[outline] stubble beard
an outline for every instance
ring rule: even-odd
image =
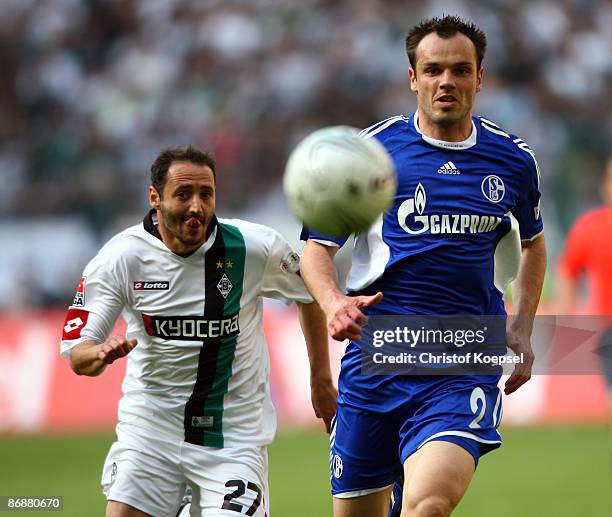
[[[465,109],[464,107],[460,107],[458,111],[448,111],[432,109],[430,116],[433,123],[441,127],[445,128],[449,128],[463,122],[469,113],[469,109]]]
[[[163,204],[160,209],[162,216],[162,222],[169,233],[183,244],[189,246],[194,245],[203,240],[203,235],[205,235],[207,224],[203,217],[192,215],[186,216],[172,212],[163,207]],[[184,222],[192,216],[197,217],[202,225],[202,233],[193,236],[190,236],[184,232],[183,227]]]

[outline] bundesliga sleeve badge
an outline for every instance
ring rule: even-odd
[[[293,273],[297,273],[300,268],[300,258],[298,254],[294,252],[290,252],[281,260],[280,265],[280,269],[285,272]]]
[[[71,306],[78,307],[83,307],[85,303],[85,289],[86,279],[85,277],[81,277]]]

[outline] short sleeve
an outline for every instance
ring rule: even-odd
[[[524,146],[522,149],[526,154],[524,157],[525,163],[525,167],[520,187],[518,203],[511,211],[519,223],[520,234],[521,240],[532,240],[543,232],[543,223],[542,216],[540,212],[540,174],[537,162],[533,153],[528,147]]]
[[[263,296],[277,299],[287,303],[294,301],[305,303],[311,303],[313,300],[308,291],[299,273],[300,261],[300,257],[289,245],[281,235],[274,231],[271,233],[271,239],[262,281],[260,294]]]
[[[105,341],[111,332],[126,303],[118,264],[107,256],[98,254],[86,267],[80,280],[72,303],[67,312],[62,334],[61,349],[61,356],[69,358],[71,349],[80,343],[89,340],[100,342]]]
[[[303,225],[301,233],[300,239],[304,241],[311,239],[321,243],[328,246],[338,247],[342,247],[347,241],[350,236],[342,237],[332,236],[320,233],[313,230]]]

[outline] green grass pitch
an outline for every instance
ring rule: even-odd
[[[503,430],[504,442],[503,447],[483,458],[467,494],[453,515],[457,517],[576,517],[609,517],[612,513],[612,481],[609,431],[603,427],[541,427],[537,428],[512,428]],[[103,461],[113,436],[100,436],[69,436],[0,437],[0,495],[14,496],[31,495],[62,495],[64,499],[63,517],[103,516],[105,504],[98,484]],[[329,494],[328,453],[327,438],[323,433],[282,431],[270,449],[271,513],[272,517],[325,517],[331,515],[331,498]],[[1,512],[6,516],[13,512]]]

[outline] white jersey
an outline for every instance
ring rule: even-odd
[[[298,273],[300,259],[277,232],[267,227],[235,219],[217,219],[212,222],[214,229],[204,244],[189,256],[183,257],[169,250],[158,236],[151,212],[140,225],[131,227],[112,238],[86,267],[65,323],[60,353],[67,358],[74,346],[86,340],[105,341],[121,313],[127,324],[127,339],[138,339],[138,344],[127,357],[127,368],[119,410],[119,423],[158,433],[194,444],[218,447],[268,444],[273,438],[277,426],[268,383],[269,358],[262,325],[262,296],[309,303],[312,299]]]

